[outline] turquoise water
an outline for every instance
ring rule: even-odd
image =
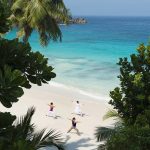
[[[146,17],[140,18],[142,17],[84,17],[87,19],[88,23],[84,25],[77,25],[61,26],[62,31],[63,35],[63,40],[61,43],[57,42],[55,43],[51,42],[47,47],[43,47],[39,45],[38,37],[35,31],[30,38],[30,43],[34,51],[38,50],[39,51],[49,58],[49,64],[53,66],[57,76],[53,81],[72,87],[79,89],[86,92],[98,95],[108,96],[110,91],[119,84],[117,77],[119,73],[119,69],[116,64],[120,57],[129,57],[130,53],[134,53],[139,43],[145,42],[146,44],[149,39],[150,35],[150,18]],[[15,30],[6,36],[10,38],[15,37]]]

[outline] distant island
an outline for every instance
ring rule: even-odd
[[[81,18],[74,18],[70,17],[68,23],[69,24],[86,24],[87,22],[88,21],[84,18],[79,17]],[[59,20],[57,20],[58,24],[61,25],[67,25]]]
[[[88,21],[84,18],[72,18],[69,20],[69,24],[86,24],[87,22]]]

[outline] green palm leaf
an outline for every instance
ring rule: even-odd
[[[29,138],[33,137],[30,135],[33,134],[34,130],[34,126],[35,128],[34,124],[31,124],[31,121],[33,116],[35,112],[35,108],[34,107],[30,107],[32,108],[29,108],[25,116],[20,117],[20,118],[15,122],[16,130],[20,130],[20,132],[17,132],[21,134],[20,136],[25,139],[25,138]]]
[[[62,0],[29,0],[25,1],[21,0],[16,0],[13,5],[12,7],[12,11],[13,13],[10,19],[15,26],[20,27],[18,28],[22,31],[20,32],[18,33],[22,33],[18,35],[23,35],[23,41],[26,42],[27,42],[29,37],[34,29],[37,30],[40,36],[40,42],[43,46],[47,45],[50,40],[57,41],[57,40],[61,40],[62,36],[62,34],[59,28],[57,20],[58,21],[62,21],[60,22],[67,23],[69,20],[69,12],[67,8],[65,6]],[[23,32],[22,32],[23,29],[25,31]]]
[[[95,137],[96,135],[97,141],[103,141],[109,139],[107,138],[111,138],[109,137],[116,132],[116,129],[114,128],[100,127],[99,126],[96,130]]]
[[[33,107],[32,107],[28,109],[27,114],[23,116],[16,120],[16,121],[14,124],[13,128],[11,128],[7,131],[5,132],[8,133],[4,135],[0,135],[0,146],[3,145],[6,149],[3,148],[3,150],[38,150],[39,148],[50,147],[55,147],[59,150],[64,150],[64,141],[61,134],[51,129],[50,131],[46,132],[46,129],[44,129],[38,132],[35,132],[35,125],[30,123],[35,112],[35,108]]]
[[[62,136],[61,134],[56,132],[55,130],[51,130],[45,134],[45,129],[39,132],[40,133],[35,133],[33,139],[34,142],[35,140],[36,144],[36,149],[42,148],[43,147],[54,146],[58,148],[60,150],[64,150],[64,145],[63,147],[64,142],[61,142],[64,140],[60,137]]]
[[[112,134],[113,135],[120,130],[121,127],[122,129],[123,125],[123,121],[121,117],[116,110],[110,109],[112,110],[110,110],[103,116],[103,120],[105,120],[111,118],[115,118],[119,120],[120,121],[115,122],[115,123],[114,127],[99,127],[96,129],[95,136],[98,142],[99,141],[106,141],[111,138]],[[97,149],[100,150],[105,150],[106,148],[105,142],[104,144],[100,144]]]
[[[103,121],[104,120],[111,118],[114,118],[121,119],[121,118],[117,111],[113,109],[112,109],[107,112],[106,113],[103,117]]]

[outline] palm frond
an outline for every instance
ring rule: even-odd
[[[57,20],[61,21],[62,22],[68,24],[66,23],[70,21],[69,20],[70,14],[69,9],[67,9],[62,1],[59,1],[59,3],[53,0],[52,0],[50,4],[48,5],[47,6],[48,14]]]
[[[34,126],[35,128],[34,124],[31,124],[31,120],[35,112],[35,108],[34,107],[30,107],[32,108],[29,108],[26,115],[21,117],[16,121],[15,122],[15,128],[16,130],[20,130],[20,132],[19,132],[21,136],[21,137],[25,138],[29,138],[30,136],[34,131]]]
[[[104,120],[111,118],[114,118],[121,119],[121,118],[116,110],[112,109],[111,109],[107,112],[106,113],[103,117],[103,121]]]
[[[60,133],[55,131],[56,130],[51,130],[46,133],[46,129],[44,129],[38,132],[34,132],[35,128],[34,124],[31,124],[31,120],[35,112],[35,108],[34,107],[30,107],[32,108],[29,108],[26,115],[21,117],[15,122],[14,126],[10,128],[10,129],[0,133],[4,135],[0,137],[1,142],[5,144],[6,149],[13,150],[19,149],[24,150],[38,150],[39,148],[50,147],[55,147],[59,150],[64,150],[64,141],[61,134]]]
[[[24,42],[27,42],[29,37],[31,34],[33,29],[37,30],[40,36],[40,43],[44,46],[46,46],[49,42],[51,40],[55,41],[60,40],[61,42],[62,35],[57,21],[59,21],[67,23],[69,20],[69,12],[67,8],[65,6],[62,0],[43,0],[45,1],[37,0],[30,0],[24,1],[20,0],[16,0],[13,5],[12,8],[13,16],[10,20],[12,19],[13,24],[20,28],[21,30],[24,29],[24,32],[20,32],[25,34],[23,38]]]
[[[33,30],[27,23],[25,26],[24,24],[24,28],[22,29],[24,29],[24,33],[23,40],[25,43],[27,42]]]
[[[116,133],[116,132],[115,128],[99,127],[96,129],[95,136],[97,139],[97,141],[102,141],[106,140],[110,138],[112,134]]]
[[[21,29],[17,32],[17,38],[22,38],[23,37],[25,33],[24,34],[24,29],[23,28]]]
[[[11,8],[11,10],[15,16],[15,17],[20,18],[22,18],[24,14],[25,7],[27,4],[27,2],[22,0],[16,0],[13,4]]]
[[[46,17],[45,20],[42,21],[46,23],[43,25],[43,23],[38,25],[37,28],[38,31],[40,35],[40,43],[43,45],[47,45],[50,40],[57,41],[57,39],[61,39],[59,40],[61,41],[62,34],[55,20],[56,19],[54,19],[50,17]],[[51,25],[50,27],[48,26]],[[48,32],[45,32],[46,31]]]
[[[44,147],[51,147],[53,146],[59,149],[60,150],[64,150],[64,142],[62,142],[63,140],[62,135],[54,130],[51,130],[45,134],[45,129],[43,129],[43,130],[39,132],[34,134],[32,142],[33,140],[36,144],[35,148],[36,146],[36,150],[37,149]]]
[[[34,147],[38,147],[40,144],[41,140],[44,135],[45,131],[45,129],[42,130],[33,134],[32,140],[32,144],[36,146]]]

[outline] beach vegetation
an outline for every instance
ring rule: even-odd
[[[61,39],[62,35],[56,20],[58,18],[66,23],[68,17],[67,10],[62,0],[52,0],[44,1],[36,0],[32,1],[16,0],[14,1],[0,0],[0,101],[3,106],[7,108],[12,107],[13,103],[17,102],[24,93],[23,89],[25,88],[30,89],[33,83],[39,86],[43,84],[47,83],[57,75],[53,72],[53,68],[48,63],[48,59],[43,56],[40,52],[33,52],[29,43],[28,44],[28,40],[34,29],[39,33],[40,42],[44,47],[48,44],[50,40],[57,41],[57,39]],[[35,125],[30,123],[35,110],[34,108],[30,108],[24,117],[21,117],[16,123],[16,117],[8,112],[0,112],[0,149],[5,150],[35,150],[41,147],[54,146],[61,150],[63,149],[63,145],[62,140],[59,133],[54,132],[53,130],[46,132],[43,130],[39,132],[35,131]],[[18,29],[18,37],[14,39],[10,40],[4,38],[3,35],[14,28]],[[18,38],[23,37],[20,39]]]
[[[43,84],[41,83],[46,83],[56,76],[56,75],[53,71],[52,67],[48,65],[48,59],[44,57],[41,53],[37,52],[32,52],[30,45],[27,43],[19,42],[18,39],[9,40],[5,39],[0,39],[0,58],[1,56],[0,63],[0,89],[1,93],[0,98],[0,102],[6,107],[11,107],[13,103],[18,101],[18,98],[22,96],[24,92],[23,93],[23,88],[27,88],[27,89],[31,88],[31,84],[36,84],[40,86]]]
[[[32,118],[35,112],[35,108],[34,107],[30,107],[25,115],[15,120],[12,126],[8,126],[2,130],[0,128],[0,150],[37,150],[41,148],[50,147],[55,147],[59,150],[64,150],[63,142],[62,142],[63,140],[60,133],[59,133],[52,129],[46,132],[46,129],[41,130],[39,131],[35,131],[36,128],[34,123],[30,122],[32,121]],[[1,119],[3,119],[2,117]],[[6,127],[6,125],[4,126]]]
[[[10,14],[8,13],[10,12],[5,10],[8,8],[6,4],[6,3],[3,2],[2,4],[1,0],[0,1],[0,20],[1,18],[0,23],[0,36],[6,33],[7,31],[8,33],[8,31],[10,27],[10,26],[9,22],[7,18],[8,18]]]
[[[114,119],[119,120],[121,121],[121,118],[116,110],[112,109],[110,109],[110,110],[106,112],[107,113],[103,116],[103,120],[109,119],[110,118],[114,118],[112,119],[116,118]]]
[[[118,77],[120,80],[120,87],[116,87],[113,91],[110,92],[110,97],[112,98],[109,103],[113,106],[117,113],[113,113],[116,117],[118,113],[118,115],[122,122],[122,123],[116,126],[116,125],[112,128],[107,128],[99,127],[96,131],[96,136],[98,141],[105,141],[105,145],[102,145],[104,149],[111,150],[121,150],[119,149],[126,150],[148,150],[150,146],[150,89],[150,43],[146,46],[141,43],[137,49],[137,53],[130,56],[130,61],[128,61],[128,58],[121,58],[118,64],[120,67],[120,74]],[[113,115],[109,112],[104,118],[108,118]]]
[[[146,46],[142,43],[137,49],[137,54],[133,54],[129,57],[131,58],[131,62],[129,62],[127,58],[120,58],[120,60],[118,64],[120,67],[120,75],[118,76],[120,80],[120,87],[115,88],[114,91],[110,91],[110,97],[113,99],[108,103],[110,104],[116,109],[120,117],[123,118],[126,125],[130,125],[137,124],[138,121],[139,123],[139,117],[143,116],[147,120],[147,124],[150,125],[149,118],[147,118],[147,114],[150,109],[150,92],[149,94],[150,88],[150,44]]]
[[[50,40],[57,41],[57,40],[61,40],[62,36],[62,34],[58,24],[57,21],[58,20],[66,24],[69,20],[69,12],[67,8],[65,6],[63,2],[63,0],[42,0],[44,1],[38,0],[25,0],[27,1],[20,0],[16,0],[13,4],[11,8],[11,12],[12,12],[11,16],[9,18],[13,27],[17,27],[18,28],[18,32],[17,34],[18,38],[19,38],[23,37],[23,41],[26,42],[28,42],[28,40],[33,30],[36,30],[39,34],[40,43],[44,46],[48,44]]]

